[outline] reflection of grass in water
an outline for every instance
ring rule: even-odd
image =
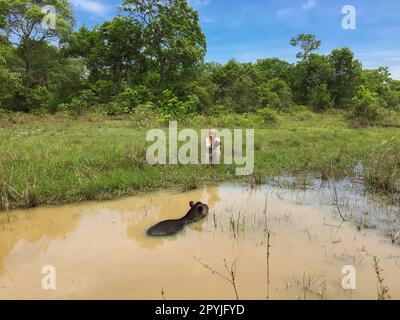
[[[391,217],[397,213],[397,208],[378,195],[372,197],[369,193],[365,193],[352,185],[348,185],[348,181],[329,181],[320,185],[317,179],[310,180],[311,187],[304,191],[285,189],[277,184],[279,178],[276,178],[273,183],[253,190],[245,189],[250,193],[257,192],[260,196],[264,193],[271,193],[274,197],[275,201],[279,200],[286,203],[293,203],[300,207],[305,207],[311,204],[320,206],[327,209],[326,212],[331,212],[335,214],[331,217],[341,222],[340,226],[344,224],[351,224],[360,232],[365,229],[372,230],[378,229],[391,237],[391,240],[396,243],[393,232],[394,229],[398,230],[396,223]],[[234,238],[265,231],[265,215],[259,205],[255,210],[252,206],[243,205],[236,207],[230,202],[225,204],[224,215],[213,215],[213,222],[215,231],[220,228],[222,232],[229,230],[233,233]],[[273,215],[268,219],[279,223],[283,222],[293,224],[292,217],[293,213],[282,215]],[[318,234],[310,231],[307,227],[303,229],[310,241],[319,240]],[[341,242],[340,238],[334,238],[335,243]],[[291,178],[286,176],[282,180],[288,180]],[[397,238],[400,239],[400,232]]]
[[[238,216],[236,219],[232,216],[230,218],[230,227],[233,233],[235,238],[238,238],[240,230],[245,230],[245,217],[242,218],[242,222],[241,219],[241,211],[239,211]]]

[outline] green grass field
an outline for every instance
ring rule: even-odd
[[[52,116],[38,117],[25,115],[13,116],[3,116],[0,120],[0,209],[6,210],[18,207],[31,207],[37,205],[54,205],[79,201],[107,199],[160,189],[171,188],[186,190],[210,183],[238,180],[254,184],[264,183],[269,178],[284,174],[302,177],[311,175],[325,179],[338,179],[344,177],[352,177],[354,166],[361,160],[365,168],[362,178],[371,190],[389,193],[399,192],[400,162],[400,129],[372,127],[353,129],[349,127],[344,117],[338,114],[312,114],[302,115],[281,115],[281,121],[273,127],[265,128],[257,126],[255,145],[255,173],[250,177],[235,177],[235,166],[184,166],[180,165],[150,166],[145,159],[147,146],[145,142],[147,128],[138,128],[137,122],[130,120],[112,120],[101,117],[84,117],[77,119],[65,116]],[[197,123],[198,128],[214,127],[219,120],[205,118],[201,121],[194,121],[182,125],[188,126]]]

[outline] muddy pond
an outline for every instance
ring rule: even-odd
[[[364,194],[358,187],[344,181],[334,186],[332,182],[322,185],[317,182],[303,190],[294,190],[273,184],[252,188],[246,185],[224,184],[183,193],[161,192],[109,202],[88,203],[52,208],[41,208],[0,213],[0,299],[236,299],[235,289],[230,281],[233,270],[237,295],[241,299],[377,299],[379,288],[373,258],[377,256],[381,275],[392,299],[400,299],[400,242],[396,234],[400,229],[400,209]],[[211,209],[207,218],[190,226],[175,236],[163,238],[149,238],[145,230],[161,220],[181,217],[189,210],[189,200],[206,202]],[[56,290],[44,290],[42,286],[42,268],[47,265],[54,266],[56,273]],[[344,290],[342,286],[343,267],[349,265],[355,268],[356,290]]]

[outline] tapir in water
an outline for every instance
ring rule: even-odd
[[[170,220],[163,221],[150,228],[147,232],[148,235],[157,237],[164,236],[168,236],[173,235],[184,229],[187,225],[198,221],[202,219],[208,215],[209,209],[208,205],[200,202],[195,203],[192,201],[188,204],[190,205],[190,209],[186,215],[182,219]]]

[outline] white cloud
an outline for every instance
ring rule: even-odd
[[[216,19],[212,17],[205,17],[201,20],[205,23],[215,23],[216,21]]]
[[[189,4],[193,6],[203,6],[207,5],[211,3],[211,0],[189,0]]]
[[[278,16],[284,16],[289,14],[295,10],[291,8],[283,8],[285,9],[280,9],[277,13]]]
[[[278,10],[277,13],[278,16],[281,17],[294,13],[298,11],[305,11],[309,10],[313,8],[317,5],[317,1],[315,0],[308,0],[302,4],[301,8],[286,8]]]
[[[76,8],[80,10],[85,11],[96,16],[101,17],[105,17],[110,9],[111,8],[107,5],[98,0],[70,0],[71,4]]]
[[[307,10],[312,8],[316,6],[315,5],[318,3],[314,0],[307,0],[307,2],[305,3],[303,3],[302,8],[303,10]]]

